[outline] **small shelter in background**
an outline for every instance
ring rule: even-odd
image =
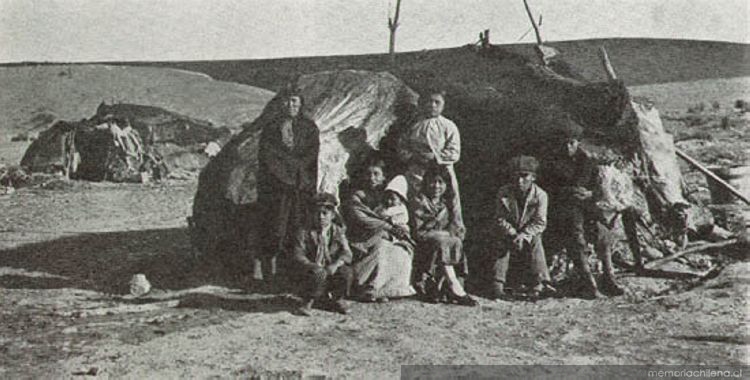
[[[177,171],[194,172],[202,168],[210,159],[205,151],[208,144],[221,145],[229,139],[231,133],[228,128],[217,128],[208,122],[191,118],[156,107],[130,104],[107,105],[102,103],[93,117],[78,122],[58,121],[40,134],[38,139],[29,146],[21,161],[21,165],[32,172],[54,173],[64,175],[70,178],[94,181],[141,182],[150,178],[165,178],[167,173]]]

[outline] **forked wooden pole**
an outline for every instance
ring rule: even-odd
[[[389,17],[388,20],[388,28],[390,32],[389,41],[389,60],[392,66],[395,64],[395,53],[396,33],[399,26],[399,20],[400,12],[401,0],[397,0],[396,5],[395,14],[393,18]]]
[[[536,37],[538,45],[542,45],[542,39],[539,28],[533,16],[529,6],[527,0],[522,0],[524,1],[524,5],[530,21],[534,30]]]

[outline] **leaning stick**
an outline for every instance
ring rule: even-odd
[[[682,158],[701,172],[706,175],[710,178],[715,181],[722,187],[730,192],[744,202],[750,206],[750,199],[749,199],[730,184],[725,181],[712,172],[700,163],[679,149],[675,148],[676,152],[678,156]]]
[[[668,256],[649,262],[644,265],[644,268],[649,270],[658,268],[665,263],[674,260],[687,254],[699,252],[709,249],[719,248],[731,245],[737,243],[737,238],[720,242],[704,244],[678,252]]]
[[[617,80],[617,76],[611,63],[607,52],[605,47],[602,45],[600,48],[600,57],[602,61],[602,64],[609,80],[613,81]]]
[[[539,28],[532,14],[529,6],[527,0],[523,0],[524,2],[525,8],[535,33],[538,45],[542,45],[542,39]]]

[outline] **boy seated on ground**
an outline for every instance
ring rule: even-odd
[[[343,228],[336,224],[336,211],[337,201],[334,195],[325,193],[315,195],[312,204],[314,209],[306,226],[298,230],[294,240],[293,257],[298,269],[303,302],[298,311],[300,315],[309,316],[314,306],[343,314],[348,314],[347,306],[342,302],[343,298],[349,295],[353,277],[352,271],[350,266],[353,256]]]

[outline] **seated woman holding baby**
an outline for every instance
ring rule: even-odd
[[[416,292],[410,284],[412,268],[412,260],[414,247],[408,229],[408,213],[406,208],[407,184],[404,176],[396,176],[386,187],[385,164],[382,159],[374,158],[367,162],[358,176],[354,191],[342,204],[343,216],[347,226],[347,236],[354,255],[353,269],[354,273],[354,290],[356,297],[366,302],[386,301],[390,298],[413,296]]]

